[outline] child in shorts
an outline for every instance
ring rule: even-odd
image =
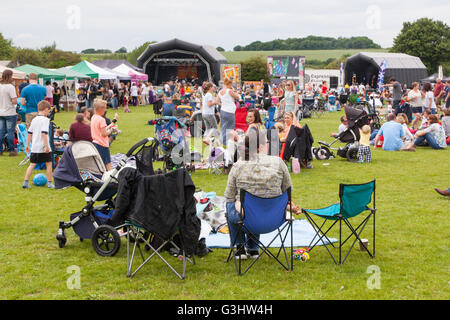
[[[46,172],[48,183],[48,188],[54,188],[52,181],[52,156],[49,137],[50,120],[48,116],[51,110],[51,106],[49,102],[43,99],[38,105],[38,114],[32,121],[28,130],[27,142],[26,147],[26,152],[30,154],[30,164],[26,172],[23,187],[25,189],[30,189],[29,180],[37,164],[42,163],[46,163]],[[31,142],[31,148],[29,147]]]

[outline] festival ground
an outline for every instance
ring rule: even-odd
[[[234,299],[450,299],[448,279],[448,199],[437,194],[433,188],[449,188],[450,173],[448,169],[449,149],[439,151],[419,147],[416,153],[374,150],[372,164],[354,164],[338,158],[323,162],[313,161],[314,168],[292,176],[294,188],[293,197],[296,204],[306,208],[320,208],[338,201],[338,183],[363,183],[377,178],[376,203],[377,208],[376,259],[370,259],[367,254],[354,249],[344,265],[336,267],[324,248],[315,248],[308,262],[295,261],[294,272],[286,272],[278,265],[264,256],[244,278],[236,275],[233,263],[225,264],[228,250],[216,250],[205,257],[197,260],[197,265],[188,267],[186,280],[181,281],[158,259],[148,265],[132,279],[126,278],[126,243],[114,258],[102,258],[95,253],[89,240],[81,243],[72,230],[67,230],[68,240],[66,248],[60,250],[55,237],[59,221],[68,219],[69,215],[80,210],[84,204],[84,194],[73,188],[59,191],[36,187],[26,191],[21,188],[26,167],[18,167],[23,156],[12,158],[4,156],[0,159],[0,192],[4,200],[0,216],[0,258],[2,269],[0,280],[0,299],[173,299],[177,300]],[[135,143],[145,137],[153,135],[153,128],[145,124],[154,117],[151,107],[131,107],[131,114],[119,113],[119,126],[122,133],[111,147],[111,154],[124,153]],[[316,141],[331,141],[329,134],[336,131],[341,113],[336,112],[319,119],[306,120]],[[197,187],[223,196],[227,181],[227,175],[211,175],[205,170],[195,172],[192,177]],[[67,131],[73,120],[75,113],[63,112],[56,115],[56,124]],[[70,286],[73,270],[79,270],[79,289]],[[373,288],[373,270],[378,270],[379,289]]]

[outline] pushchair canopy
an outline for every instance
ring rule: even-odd
[[[87,141],[80,141],[73,144],[72,151],[74,158],[79,170],[85,170],[95,175],[101,176],[105,171],[106,173],[106,168],[98,151],[96,147],[91,143]]]

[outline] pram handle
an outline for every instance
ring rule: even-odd
[[[173,121],[177,123],[181,128],[184,128],[185,126],[182,122],[178,121],[180,120],[175,117],[171,116],[164,116],[166,117],[157,118],[159,119],[149,120],[148,123],[150,125],[155,125],[160,123],[161,122],[166,122]]]
[[[128,157],[129,157],[133,154],[135,150],[149,142],[153,141],[155,139],[151,137],[150,137],[141,141],[136,144],[130,149],[126,155]]]

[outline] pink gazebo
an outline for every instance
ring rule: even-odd
[[[122,64],[113,69],[113,70],[121,73],[127,74],[132,77],[132,82],[143,81],[148,81],[148,75],[137,71],[128,66],[124,64]]]

